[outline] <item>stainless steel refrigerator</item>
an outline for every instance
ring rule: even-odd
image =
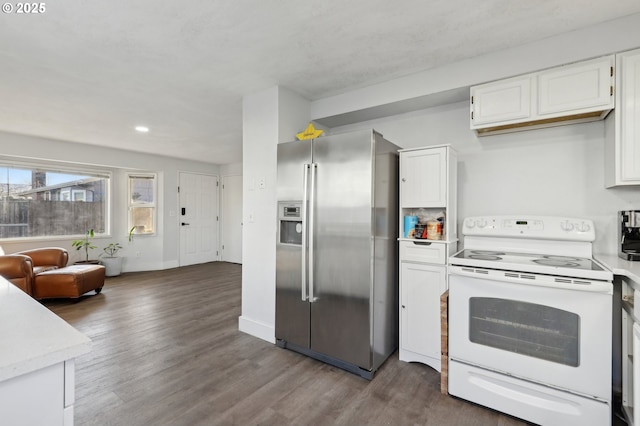
[[[278,145],[278,216],[276,258],[276,344],[291,349],[352,372],[369,379],[398,346],[398,270],[397,241],[398,217],[398,147],[372,130],[319,137],[313,140],[288,142]]]

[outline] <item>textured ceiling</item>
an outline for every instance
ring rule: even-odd
[[[640,11],[638,0],[595,1],[587,0],[543,0],[529,1],[497,0],[346,0],[193,0],[186,2],[149,0],[65,0],[46,3],[46,11],[38,15],[0,14],[0,130],[171,156],[222,164],[241,161],[242,131],[242,96],[277,85],[286,86],[310,101],[494,51],[538,40]],[[140,123],[152,128],[148,134],[137,134],[132,128]]]

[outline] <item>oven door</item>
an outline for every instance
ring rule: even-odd
[[[510,281],[504,278],[490,276],[492,272],[475,269],[471,272],[464,272],[470,268],[451,267],[449,281],[449,358],[454,360],[543,384],[601,398],[607,401],[611,399],[612,329],[612,283],[594,282],[595,288],[590,291],[574,290],[570,288],[588,288],[584,285],[568,284],[560,286],[525,284],[521,281],[536,281],[530,278],[514,278]]]

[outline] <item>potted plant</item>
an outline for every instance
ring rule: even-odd
[[[97,260],[89,260],[89,250],[95,249],[96,247],[91,241],[95,234],[93,229],[89,229],[86,233],[83,239],[77,240],[72,241],[72,247],[75,247],[77,251],[84,250],[85,254],[85,259],[75,263],[93,263],[97,264],[100,262]]]
[[[111,243],[103,248],[103,252],[100,256],[101,258],[101,262],[105,267],[105,276],[111,277],[120,275],[122,270],[122,258],[117,256],[117,254],[123,247],[118,243]]]

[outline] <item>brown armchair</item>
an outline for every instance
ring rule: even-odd
[[[0,256],[0,276],[2,276],[24,291],[29,295],[33,295],[33,285],[35,276],[42,272],[62,268],[67,264],[69,256],[67,250],[61,248],[49,247],[47,248],[35,249],[23,251],[15,254]]]
[[[67,249],[52,247],[47,248],[41,248],[23,251],[16,253],[17,254],[25,255],[31,258],[33,263],[33,269],[34,275],[45,271],[64,267],[67,265],[69,257]]]
[[[0,275],[31,296],[32,291],[33,275],[33,264],[31,258],[25,255],[15,254],[13,255],[8,255],[0,256]]]

